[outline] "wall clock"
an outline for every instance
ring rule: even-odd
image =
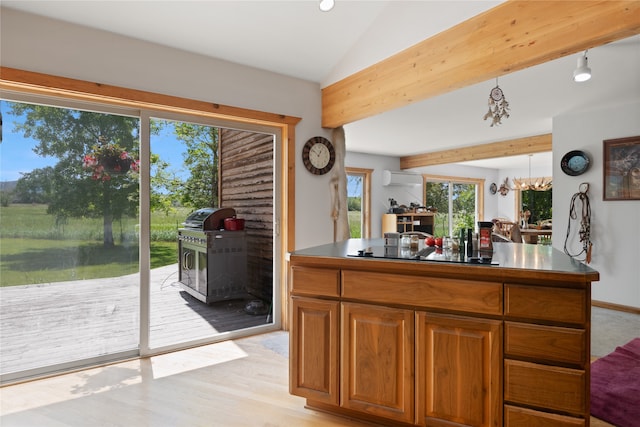
[[[561,160],[561,168],[564,173],[571,176],[577,176],[582,174],[587,171],[590,164],[590,160],[587,154],[582,151],[575,150],[569,152],[565,154]]]
[[[331,170],[335,162],[335,150],[333,144],[327,139],[321,136],[317,136],[309,139],[305,144],[302,151],[302,157],[303,163],[307,170],[313,174],[317,175],[321,175],[325,174]]]

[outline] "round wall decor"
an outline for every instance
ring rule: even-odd
[[[333,144],[327,139],[321,136],[317,136],[309,139],[303,147],[302,156],[303,163],[307,170],[313,174],[318,175],[323,175],[330,171],[335,162],[335,150]]]
[[[575,150],[567,153],[562,157],[561,162],[561,168],[564,173],[571,176],[577,176],[582,174],[588,170],[590,163],[590,159],[588,155],[584,152],[579,150]]]

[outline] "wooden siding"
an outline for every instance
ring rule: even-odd
[[[235,208],[238,218],[245,219],[245,229],[247,233],[248,255],[248,290],[254,296],[271,301],[273,284],[274,182],[274,135],[256,133],[230,129],[220,129],[220,206]]]

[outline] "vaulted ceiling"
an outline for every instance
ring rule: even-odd
[[[459,1],[372,1],[336,0],[336,7],[330,12],[320,12],[316,0],[282,1],[73,1],[24,1],[2,0],[2,6],[66,21],[315,82],[326,88],[473,17],[501,5],[502,1],[463,0]],[[368,116],[346,124],[347,148],[352,151],[386,155],[403,156],[550,133],[553,117],[565,113],[640,100],[640,36],[640,16],[632,19],[629,36],[615,42],[589,48],[588,55],[594,78],[579,85],[571,80],[579,54],[569,50],[546,63],[523,68],[518,71],[509,70],[509,64],[500,64],[506,71],[496,74],[498,82],[511,106],[511,116],[496,128],[484,120],[489,92],[496,84],[496,79],[485,74],[469,80],[464,88],[439,93],[424,100],[397,106],[389,111],[379,110]],[[492,62],[492,54],[486,51],[468,60]],[[472,40],[450,48],[452,54],[478,41]],[[583,38],[584,28],[575,24],[575,38]],[[594,8],[595,1],[572,2]],[[476,36],[492,39],[496,35],[479,32]],[[623,3],[637,8],[638,0]],[[558,39],[550,38],[540,43],[554,43]]]

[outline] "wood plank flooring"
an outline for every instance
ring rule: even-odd
[[[304,409],[304,399],[288,395],[288,333],[275,332],[238,340],[219,343],[162,355],[5,387],[0,389],[0,424],[4,427],[121,426],[178,427],[216,426],[233,427],[294,427],[366,426],[371,425]]]
[[[0,372],[4,374],[113,353],[136,350],[139,342],[139,276],[134,274],[113,278],[0,288],[0,346],[2,353],[0,360]],[[219,333],[263,325],[267,322],[267,315],[254,316],[246,313],[244,307],[252,298],[224,301],[206,305],[182,290],[177,280],[178,264],[151,270],[151,347],[156,348],[181,342],[206,338]]]
[[[305,400],[288,394],[288,332],[278,331],[232,341],[228,341],[157,356],[124,362],[0,388],[0,424],[4,427],[84,427],[88,426],[205,427],[365,427],[371,424],[334,416],[304,408]],[[606,422],[592,418],[591,427],[613,427]]]

